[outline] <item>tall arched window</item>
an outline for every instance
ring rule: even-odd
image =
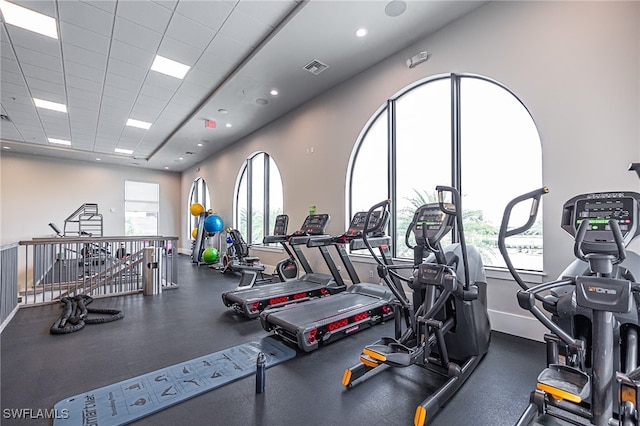
[[[281,177],[277,165],[269,155],[263,152],[259,152],[248,157],[239,173],[236,188],[236,195],[234,209],[234,220],[235,226],[245,237],[250,244],[262,244],[263,237],[269,234],[275,223],[276,216],[283,213],[283,190]]]
[[[191,215],[189,209],[192,204],[197,203],[202,204],[206,211],[211,208],[210,196],[208,187],[203,178],[199,177],[193,182],[191,189],[189,199],[189,203],[187,207],[188,227],[189,238],[192,238],[191,231],[198,226],[198,217]]]
[[[504,266],[497,248],[497,236],[503,210],[507,202],[515,196],[542,186],[542,161],[540,140],[534,121],[523,103],[506,87],[485,77],[452,74],[426,79],[404,89],[379,110],[363,131],[352,156],[347,184],[348,190],[349,216],[387,197],[392,199],[391,233],[395,243],[393,249],[395,257],[411,257],[409,250],[405,245],[404,236],[415,209],[422,204],[435,201],[435,187],[440,184],[456,187],[461,193],[466,240],[481,251],[486,266]],[[542,270],[542,217],[538,222],[515,246],[514,264],[521,269]]]

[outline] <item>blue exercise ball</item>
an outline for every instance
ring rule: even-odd
[[[217,215],[213,214],[206,217],[204,224],[204,229],[209,233],[214,233],[222,231],[224,228],[224,224],[222,218]]]

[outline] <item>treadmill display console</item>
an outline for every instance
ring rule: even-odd
[[[278,215],[275,220],[274,231],[273,235],[278,236],[282,236],[286,235],[288,224],[288,215],[284,214],[280,215]]]
[[[308,235],[322,235],[326,233],[326,229],[330,221],[330,216],[327,214],[316,214],[307,216],[300,230],[295,234]]]
[[[584,242],[599,242],[603,243],[614,242],[613,236],[609,224],[610,219],[617,221],[622,234],[625,245],[629,244],[633,238],[639,234],[638,221],[640,194],[618,192],[620,193],[600,193],[586,194],[575,197],[565,203],[562,227],[573,236],[577,234],[577,229],[584,220],[589,220],[589,227],[584,237]]]
[[[413,231],[416,242],[420,244],[424,243],[425,231],[426,229],[426,236],[431,243],[435,243],[450,230],[453,224],[454,217],[446,214],[440,208],[438,203],[432,203],[421,206],[414,215],[414,222]],[[450,210],[455,210],[455,205],[448,203],[444,203],[445,207]]]
[[[380,210],[372,212],[369,223],[367,227],[370,231],[368,235],[373,236],[377,236],[384,235],[384,229],[386,226],[386,219],[387,215],[382,215]],[[346,236],[357,236],[362,234],[365,229],[365,223],[368,212],[358,212],[353,217],[349,226]]]

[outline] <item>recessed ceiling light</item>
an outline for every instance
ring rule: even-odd
[[[395,17],[399,16],[405,12],[407,8],[407,3],[402,0],[391,0],[385,7],[385,13],[391,17]]]
[[[67,109],[66,105],[54,102],[44,100],[36,98],[33,98],[36,107],[67,113]]]
[[[230,128],[231,126],[232,128],[232,124],[230,123],[226,123],[226,127]]]
[[[366,28],[360,28],[358,29],[357,29],[355,34],[356,34],[357,37],[363,37],[367,35],[368,31]]]
[[[258,98],[255,100],[256,104],[261,105],[266,105],[268,104],[268,100],[263,98]]]
[[[169,168],[170,167],[166,166],[163,168],[168,170]]]
[[[8,150],[10,150],[12,148],[8,146],[3,146],[3,149]]]
[[[271,95],[273,96],[277,96],[279,94],[278,90],[274,89],[273,88],[270,92]]]
[[[101,161],[101,158],[97,158],[94,160],[98,161]]]
[[[129,155],[133,154],[133,150],[128,149],[116,148],[115,147],[114,152],[121,154],[124,154]]]
[[[0,9],[6,23],[43,35],[56,39],[58,39],[56,20],[53,18],[26,8],[8,2],[4,0],[0,0]]]
[[[229,112],[225,109],[223,108],[219,108],[221,109],[218,109],[218,112],[221,114],[226,114]]]
[[[184,158],[183,157],[179,157],[178,160],[184,160]]]
[[[71,141],[53,138],[48,138],[48,141],[51,143],[56,144],[69,146],[71,145]]]
[[[197,145],[198,147],[202,147],[204,145],[202,143],[198,143]]]
[[[144,129],[148,129],[151,127],[151,123],[133,119],[129,118],[127,121],[126,125],[129,126]]]
[[[183,64],[161,56],[156,55],[155,59],[150,69],[176,78],[183,79],[186,74],[189,70],[190,66]]]

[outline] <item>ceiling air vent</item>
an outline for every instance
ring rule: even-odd
[[[317,75],[329,67],[328,65],[321,62],[315,59],[306,64],[303,68],[307,71],[315,75]]]
[[[8,115],[2,114],[0,114],[0,120],[4,121],[8,121],[10,122],[11,120]]]

